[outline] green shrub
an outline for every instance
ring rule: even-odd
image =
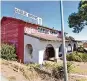
[[[8,60],[17,60],[17,57],[15,47],[14,45],[2,44],[1,47],[1,58]]]
[[[87,54],[83,54],[82,59],[83,57],[82,61],[83,59],[83,62],[87,62]]]
[[[77,51],[80,52],[84,53],[85,52],[84,47],[81,46],[77,48]]]
[[[87,62],[87,54],[78,52],[74,52],[70,54],[66,54],[68,55],[66,56],[68,61],[72,61],[83,62]]]
[[[52,70],[52,74],[55,78],[59,79],[62,79],[64,76],[64,67],[61,65],[57,67]],[[73,67],[72,66],[72,62],[67,62],[67,72],[70,73],[72,71]]]
[[[70,73],[72,71],[73,67],[72,68],[73,64],[72,62],[67,62],[67,72]]]
[[[58,66],[58,67],[53,69],[52,72],[52,76],[53,76],[58,79],[62,79],[64,76],[64,72],[63,74],[64,70],[63,72],[63,66]]]
[[[53,62],[46,62],[43,64],[47,69],[51,68],[49,69],[56,68],[59,66],[59,63]]]
[[[35,69],[33,68],[40,68],[40,64],[34,63],[29,63],[31,64],[26,64],[24,65],[28,66],[29,70],[31,68]]]

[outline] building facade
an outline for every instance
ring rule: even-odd
[[[20,60],[24,63],[28,63],[32,62],[42,64],[44,60],[58,59],[60,54],[62,54],[62,35],[61,31],[55,30],[54,28],[50,28],[36,24],[31,23],[23,21],[23,20],[18,19],[10,17],[3,17],[1,21],[1,42],[4,43],[10,43],[15,45],[16,47],[16,53],[18,57],[18,60]],[[76,49],[77,45],[77,42],[76,41],[66,40],[65,43],[66,49],[65,49],[67,54],[68,53],[69,53]]]

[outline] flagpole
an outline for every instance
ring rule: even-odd
[[[68,79],[67,66],[66,56],[65,47],[65,41],[64,28],[64,23],[63,10],[63,4],[62,0],[60,2],[60,9],[61,21],[61,26],[62,36],[62,40],[63,52],[62,51],[63,55],[63,60],[64,72],[64,81],[68,81]]]

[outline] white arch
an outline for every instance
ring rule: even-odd
[[[49,60],[47,59],[51,58],[55,57],[55,50],[52,44],[47,44],[47,45],[44,52],[44,58],[43,59]]]
[[[32,58],[33,54],[32,56],[33,50],[33,48],[31,44],[27,44],[25,48],[25,59],[26,63],[27,63],[31,62]]]

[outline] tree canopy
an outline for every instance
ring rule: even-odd
[[[87,1],[85,0],[84,1],[80,1],[78,7],[78,12],[77,13],[75,12],[70,14],[68,18],[68,23],[70,28],[73,28],[73,32],[76,33],[77,33],[81,32],[83,28],[87,25]]]

